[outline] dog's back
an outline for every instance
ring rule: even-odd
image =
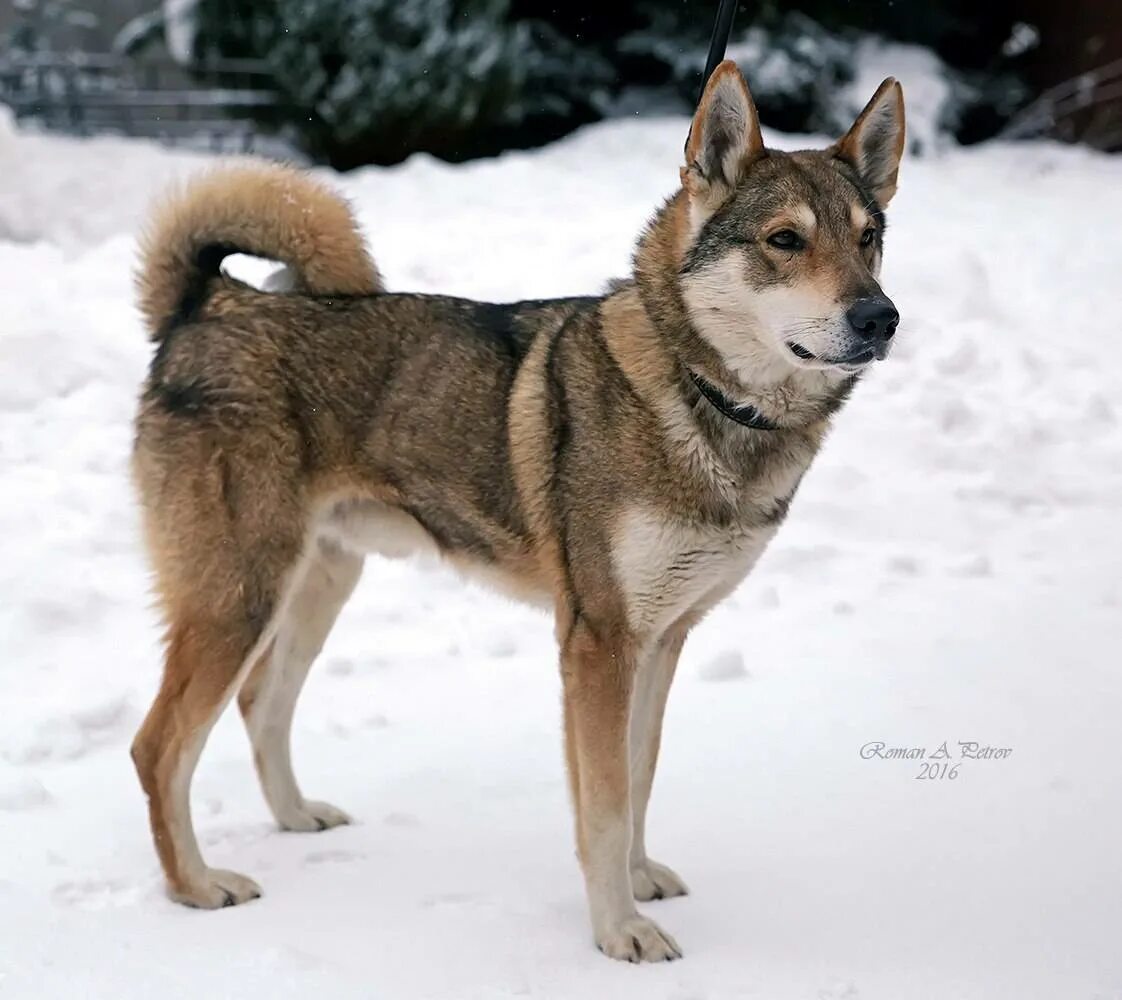
[[[595,310],[598,299],[584,298],[492,304],[449,297],[385,293],[346,204],[303,176],[279,167],[257,166],[210,174],[163,206],[144,244],[140,274],[141,308],[158,345],[142,395],[133,462],[161,593],[169,618],[194,589],[212,601],[260,560],[271,583],[256,581],[242,614],[255,630],[272,615],[281,579],[277,567],[289,564],[306,542],[311,517],[328,517],[334,504],[353,519],[355,503],[382,503],[403,509],[444,553],[491,562],[524,561],[530,545],[511,470],[508,412],[513,383],[532,342],[578,313]],[[282,260],[294,273],[294,291],[263,293],[220,273],[223,258],[240,251]]]

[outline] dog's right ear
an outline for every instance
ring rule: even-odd
[[[686,164],[680,173],[682,183],[694,202],[713,212],[730,195],[751,162],[765,152],[757,112],[746,83],[734,61],[725,59],[716,69],[707,84],[692,122],[685,149]]]

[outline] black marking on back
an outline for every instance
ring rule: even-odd
[[[597,297],[581,297],[568,299],[546,300],[526,300],[509,303],[489,303],[464,300],[465,318],[470,319],[470,330],[484,335],[513,360],[520,361],[524,358],[537,334],[539,327],[533,314],[547,308],[569,307],[572,311],[565,317],[565,322],[600,301]]]
[[[196,376],[188,379],[165,382],[154,378],[146,393],[147,397],[173,416],[198,417],[208,410],[214,399],[213,391],[204,378]]]
[[[532,339],[519,327],[514,304],[476,303],[466,310],[471,321],[468,328],[473,332],[485,335],[505,354],[511,358],[517,360],[525,356]]]

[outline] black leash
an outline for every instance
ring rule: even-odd
[[[711,37],[707,59],[698,96],[699,103],[706,85],[715,69],[724,58],[732,27],[738,0],[720,0],[719,6]]]
[[[773,431],[778,430],[778,426],[754,407],[744,404],[738,404],[724,395],[719,389],[694,372],[689,371],[690,378],[709,403],[727,418],[743,426],[758,430]],[[720,0],[711,36],[707,58],[698,96],[699,103],[709,80],[716,68],[724,59],[732,29],[738,0]]]
[[[693,371],[689,371],[689,376],[697,388],[710,404],[727,418],[743,426],[757,430],[772,431],[779,430],[778,426],[753,406],[734,402],[713,385]],[[738,0],[720,0],[711,38],[698,98],[699,103],[709,80],[718,65],[723,61],[731,33]]]

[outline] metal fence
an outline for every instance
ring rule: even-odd
[[[1122,60],[1116,60],[1101,67],[1084,73],[1047,90],[1010,120],[1002,134],[1009,138],[1031,138],[1039,136],[1049,136],[1072,142],[1082,142],[1110,152],[1122,151]]]
[[[270,133],[281,121],[282,105],[261,62],[254,60],[217,60],[187,69],[168,59],[135,59],[113,54],[45,53],[0,55],[0,102],[10,104],[18,120],[34,119],[46,129],[81,136],[108,134],[150,137],[168,143],[225,152],[250,152],[275,143]]]
[[[254,152],[300,158],[293,145],[277,138],[276,130],[294,115],[271,86],[271,76],[261,61],[248,59],[213,60],[187,69],[167,58],[131,58],[119,54],[72,53],[0,54],[0,103],[11,105],[18,119],[33,119],[47,129],[80,136],[108,134],[148,137],[172,144],[223,152]],[[1047,90],[1010,120],[1001,134],[1008,138],[1052,137],[1086,143],[1110,151],[1122,150],[1122,59]]]

